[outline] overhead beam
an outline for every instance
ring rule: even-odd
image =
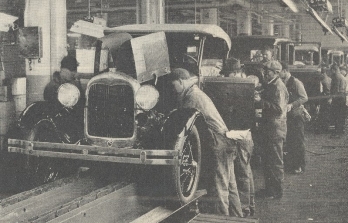
[[[239,5],[244,8],[248,9],[252,9],[252,4],[248,3],[248,1],[242,0],[227,0],[229,1],[217,2],[216,1],[209,3],[196,3],[192,2],[179,4],[170,4],[170,2],[167,3],[165,7],[168,9],[192,9],[197,8],[195,9],[210,8],[219,8],[226,7],[234,5]],[[129,6],[111,6],[108,8],[103,8],[103,12],[110,12],[131,11],[136,11],[136,6],[131,6],[127,5]],[[67,10],[68,13],[85,13],[89,10],[86,8],[74,8],[76,7],[68,9]],[[100,8],[92,7],[90,10],[92,13],[99,12],[100,12]]]

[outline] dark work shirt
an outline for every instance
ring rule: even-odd
[[[308,97],[306,91],[302,82],[296,78],[292,76],[290,76],[290,78],[285,82],[289,95],[289,104],[292,104],[292,110],[295,110],[308,101]]]
[[[346,81],[342,74],[338,73],[334,74],[333,73],[331,84],[331,95],[344,94],[346,91]]]
[[[289,98],[289,95],[285,85],[279,77],[277,77],[265,86],[261,96],[262,110],[263,108],[262,114],[262,118],[265,120],[282,119],[286,119],[287,111],[287,106]]]
[[[226,135],[225,134],[228,130],[226,125],[211,99],[201,90],[199,89],[197,85],[193,85],[192,87],[188,88],[184,94],[179,106],[183,108],[194,108],[201,112],[203,115],[210,130],[211,130],[222,135]]]
[[[329,95],[331,90],[331,83],[332,81],[330,77],[329,77],[325,74],[324,78],[321,81],[321,83],[323,87],[323,92],[321,92],[325,95]]]

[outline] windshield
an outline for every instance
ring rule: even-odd
[[[227,47],[225,44],[224,40],[210,36],[207,36],[206,40],[205,40],[202,58],[201,70],[200,71],[202,76],[219,76],[223,66],[224,61],[227,56]]]
[[[339,65],[341,65],[341,58],[343,58],[339,55],[333,55],[333,63],[335,63]]]
[[[261,62],[263,58],[262,55],[262,50],[265,49],[274,49],[274,39],[267,39],[263,38],[259,39],[255,38],[256,39],[243,38],[240,38],[236,39],[232,39],[232,44],[231,57],[233,57],[237,59],[240,59],[241,63],[254,62]]]
[[[294,65],[319,65],[320,60],[319,53],[319,52],[310,51],[306,50],[296,50],[295,53],[295,60]]]

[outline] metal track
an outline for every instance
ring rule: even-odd
[[[123,181],[108,185],[109,186],[101,185],[95,177],[86,176],[81,178],[73,177],[58,180],[52,183],[35,188],[29,191],[23,192],[2,200],[0,202],[1,205],[0,210],[0,222],[45,222],[97,199],[123,187],[129,183]]]
[[[120,181],[112,183],[106,186],[102,186],[95,177],[88,176],[82,177],[72,177],[59,180],[52,183],[35,188],[29,191],[20,193],[0,201],[0,222],[33,222],[37,223],[42,222],[94,222],[158,222],[175,217],[175,215],[182,217],[181,212],[189,210],[191,205],[197,205],[196,200],[205,194],[205,191],[198,191],[191,203],[183,206],[174,198],[151,197],[144,195],[139,195],[137,185],[126,181]],[[178,222],[172,219],[170,222]]]

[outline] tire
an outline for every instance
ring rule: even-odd
[[[174,186],[176,194],[181,203],[185,204],[189,202],[193,199],[198,186],[200,173],[201,169],[201,146],[199,134],[195,125],[187,137],[177,139],[175,145],[175,150],[179,150],[181,154],[182,160],[180,164],[173,167],[172,170],[172,182]],[[178,146],[183,147],[181,148],[177,148]],[[184,140],[184,142],[181,141]]]
[[[57,179],[61,175],[63,167],[60,159],[58,159],[43,157],[28,156],[26,164],[26,174],[27,182],[29,187],[35,187],[47,183],[51,182]],[[45,120],[42,120],[35,125],[25,134],[24,138],[29,141],[52,142],[63,142],[59,138],[57,134],[54,130],[50,122]]]

